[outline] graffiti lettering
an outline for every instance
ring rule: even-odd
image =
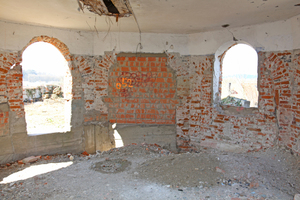
[[[120,83],[116,83],[116,87],[117,89],[121,89],[122,85]]]
[[[122,82],[120,83],[116,83],[116,88],[120,90],[121,88],[132,87],[133,87],[132,82],[132,80],[131,79],[123,78],[122,77]]]
[[[149,87],[150,90],[153,89],[157,74],[152,74],[151,72],[145,73],[139,73],[141,72],[134,73],[126,72],[122,72],[122,74],[117,78],[116,89],[118,89],[120,91],[120,95],[123,97],[130,97],[132,93],[133,92],[129,89],[133,87],[133,86],[138,87]]]
[[[129,87],[133,86],[140,87],[150,86],[151,84],[155,82],[157,74],[152,74],[151,72],[147,73],[141,73],[139,72],[135,73],[125,72],[121,72],[123,73],[119,76],[117,81],[120,83],[124,83],[126,81],[130,85]]]

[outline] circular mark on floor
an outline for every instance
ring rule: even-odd
[[[99,172],[106,173],[118,173],[126,170],[127,167],[131,165],[131,162],[127,160],[123,159],[109,159],[111,160],[107,160],[100,162],[98,162],[92,165],[92,169]]]

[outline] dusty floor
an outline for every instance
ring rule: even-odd
[[[132,145],[88,156],[78,155],[73,155],[74,160],[70,161],[67,155],[57,155],[49,158],[45,157],[32,164],[21,165],[14,163],[9,167],[1,165],[0,176],[0,199],[103,199],[126,199],[130,200],[141,199],[185,199],[189,200],[200,199],[276,199],[286,200],[293,199],[294,195],[300,192],[300,157],[292,154],[284,149],[275,148],[260,152],[241,154],[222,152],[215,150],[203,150],[199,153],[193,153],[175,154],[154,145]],[[30,169],[36,173],[48,168],[55,169],[61,165],[65,166],[63,168],[22,180],[10,182],[8,175]],[[18,179],[33,172],[26,171],[25,175],[15,174]]]

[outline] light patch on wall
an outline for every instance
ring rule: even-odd
[[[116,125],[116,123],[112,125],[112,127],[114,130],[114,135],[113,133],[115,141],[115,146],[116,148],[123,147],[124,145],[121,135],[119,134],[116,128],[117,123]]]

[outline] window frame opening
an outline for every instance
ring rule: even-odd
[[[24,69],[26,65],[24,66],[24,51],[26,56],[27,53],[31,53],[33,52],[25,52],[28,48],[35,44],[40,42],[44,42],[50,49],[51,47],[54,52],[55,48],[61,56],[61,63],[60,67],[64,68],[64,70],[58,73],[62,73],[63,81],[60,81],[63,86],[61,89],[61,95],[57,95],[59,89],[56,90],[56,92],[53,92],[53,98],[47,99],[49,97],[41,96],[38,102],[29,102],[33,104],[36,103],[44,109],[45,109],[52,113],[49,109],[53,109],[50,104],[52,103],[57,104],[61,104],[56,108],[60,108],[64,112],[59,113],[60,109],[57,109],[58,116],[53,116],[49,117],[50,123],[42,122],[43,124],[36,127],[33,124],[29,126],[29,116],[25,108],[24,110],[25,114],[26,130],[28,136],[33,136],[46,134],[59,133],[65,133],[71,131],[71,117],[72,83],[72,78],[69,65],[70,63],[69,57],[64,54],[62,50],[58,48],[60,41],[54,38],[51,38],[56,40],[57,43],[51,43],[46,41],[40,40],[31,42],[23,49],[22,54],[22,58],[23,62],[21,64],[23,69],[22,72],[24,78]],[[34,117],[38,117],[33,121],[42,119],[44,118],[38,115],[42,115],[41,112]],[[25,88],[23,80],[22,83],[22,91],[24,95]],[[58,126],[59,123],[58,120],[64,120],[64,123]],[[47,53],[45,48],[44,50],[38,50],[46,53]],[[45,86],[42,90],[48,89],[46,85]],[[41,48],[39,45],[34,48],[40,48]],[[40,82],[39,84],[45,84]],[[53,67],[51,70],[55,69]],[[40,95],[44,93],[38,94]],[[51,122],[51,118],[53,119]],[[35,106],[31,105],[29,106]],[[52,45],[52,46],[47,45]]]
[[[212,91],[213,89],[212,98],[213,106],[215,107],[219,107],[224,110],[229,109],[233,110],[235,109],[239,111],[246,110],[253,110],[258,109],[259,105],[259,83],[258,85],[259,76],[258,69],[259,71],[258,62],[258,54],[256,50],[249,44],[245,42],[241,41],[238,42],[234,41],[229,41],[221,46],[216,52],[215,55],[214,67],[213,76],[213,82]],[[243,99],[237,98],[228,99],[228,100],[232,100],[232,105],[227,105],[223,103],[222,102],[222,97],[221,99],[222,94],[223,72],[223,62],[227,52],[233,47],[240,44],[247,45],[255,51],[257,56],[257,64],[256,68],[257,74],[256,80],[254,80],[254,84],[256,85],[257,97],[257,105],[256,107],[252,106],[243,106]],[[250,104],[246,98],[245,100],[246,104]]]

